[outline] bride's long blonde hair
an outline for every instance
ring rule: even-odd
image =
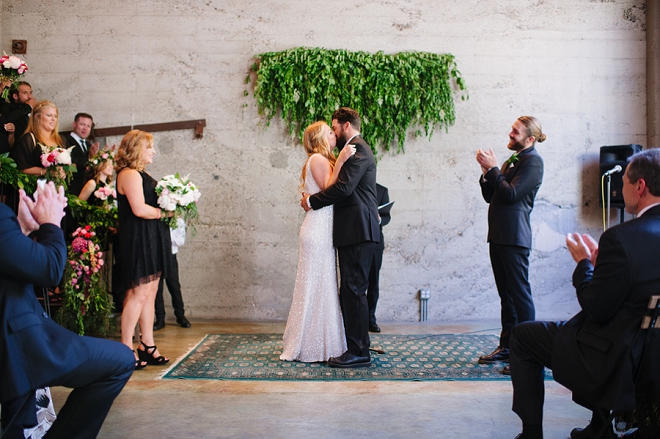
[[[301,190],[304,185],[308,160],[314,154],[320,154],[323,156],[334,166],[336,159],[327,141],[327,134],[330,128],[325,121],[318,121],[309,125],[305,130],[303,136],[303,145],[308,158],[302,168],[301,177]]]

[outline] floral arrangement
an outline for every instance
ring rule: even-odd
[[[65,270],[63,291],[64,295],[64,305],[58,312],[58,321],[63,326],[81,335],[89,332],[99,335],[107,335],[111,329],[109,319],[113,304],[111,298],[106,291],[106,286],[101,275],[101,270],[104,264],[103,255],[96,241],[96,233],[89,224],[78,229],[72,234],[73,240],[68,247],[68,263]]]
[[[94,192],[94,196],[103,201],[107,201],[109,198],[113,198],[116,200],[117,196],[116,194],[116,190],[114,185],[110,185],[112,186],[105,186],[101,187]]]
[[[42,165],[46,168],[56,165],[72,165],[71,151],[74,147],[66,149],[59,147],[52,147],[42,146],[42,153],[40,157]]]
[[[72,164],[71,153],[72,150],[75,146],[66,149],[59,147],[50,147],[41,145],[42,154],[40,156],[42,166],[46,169],[46,178],[55,182],[56,186],[63,185],[66,189],[67,183],[73,172],[76,172],[76,167]]]
[[[12,82],[19,79],[28,69],[26,63],[16,56],[9,56],[5,54],[0,58],[0,79]],[[9,92],[9,88],[5,88],[2,93],[2,98],[7,99]]]
[[[175,213],[171,216],[164,216],[163,220],[167,223],[170,228],[175,229],[178,227],[177,220],[181,217],[189,227],[194,231],[194,226],[191,222],[198,217],[197,204],[201,194],[197,187],[189,180],[187,176],[182,178],[178,173],[174,175],[168,175],[162,178],[158,183],[156,187],[156,191],[159,196],[158,201],[158,205],[165,211]]]

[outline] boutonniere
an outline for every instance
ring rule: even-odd
[[[506,165],[508,164],[510,168],[513,168],[515,163],[518,161],[519,161],[518,153],[513,153],[510,158],[506,160],[504,164]]]

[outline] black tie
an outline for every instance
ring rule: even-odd
[[[85,139],[81,139],[81,144],[83,152],[86,152],[87,150],[86,140]]]

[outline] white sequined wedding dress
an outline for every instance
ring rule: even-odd
[[[329,358],[341,355],[347,348],[338,294],[335,251],[332,235],[333,229],[333,206],[328,206],[321,209],[307,212],[301,227],[299,237],[299,255],[297,272],[292,302],[283,339],[283,352],[279,359],[289,361],[314,362],[325,361]],[[310,167],[311,156],[306,163],[306,176],[303,188],[304,193],[315,194],[321,190],[312,175]]]

